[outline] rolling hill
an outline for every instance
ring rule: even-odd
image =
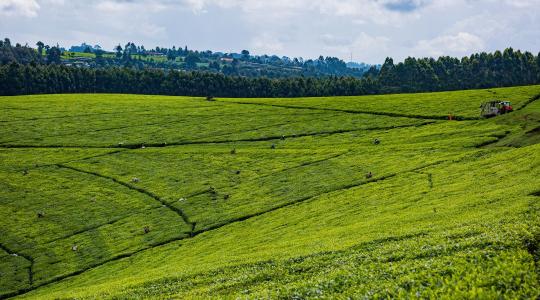
[[[109,94],[73,94],[0,97],[0,298],[56,299],[149,298],[387,298],[391,297],[474,298],[537,298],[540,294],[539,244],[540,240],[539,198],[540,190],[540,86],[531,86],[448,92],[349,97],[307,98],[218,98],[208,102],[206,98]],[[515,112],[490,119],[478,118],[480,103],[491,99],[512,100]]]

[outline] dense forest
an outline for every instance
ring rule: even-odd
[[[501,52],[475,54],[460,59],[451,57],[429,58],[408,58],[396,64],[388,57],[381,68],[373,67],[360,78],[332,75],[320,77],[299,76],[278,78],[241,76],[196,70],[192,71],[146,67],[140,68],[126,66],[86,67],[65,65],[60,63],[62,53],[58,47],[38,47],[37,51],[29,47],[17,45],[13,46],[5,41],[0,44],[0,95],[11,95],[53,93],[125,93],[233,97],[288,97],[311,96],[354,95],[470,89],[536,84],[540,83],[540,55],[536,56],[528,52],[514,51],[511,47]]]

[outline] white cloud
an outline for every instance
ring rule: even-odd
[[[274,54],[279,52],[283,50],[284,46],[282,42],[277,37],[270,34],[262,34],[252,39],[251,44],[252,49],[256,52],[261,53]]]
[[[0,0],[0,36],[8,37],[17,42],[33,44],[39,39],[49,43],[61,42],[66,46],[83,42],[99,43],[108,49],[119,43],[123,44],[130,41],[150,47],[160,46],[185,45],[192,49],[230,52],[247,49],[256,54],[271,54],[315,58],[319,56],[336,56],[348,60],[352,51],[355,60],[361,60],[371,63],[381,63],[385,56],[392,56],[397,62],[408,56],[433,56],[444,55],[461,56],[480,51],[490,51],[512,47],[537,53],[540,49],[540,9],[540,0],[175,0]]]
[[[158,12],[164,10],[167,6],[165,2],[155,1],[129,1],[107,0],[97,1],[96,8],[101,11],[108,13],[118,13],[133,12],[140,13],[153,13]]]
[[[40,8],[39,4],[34,0],[0,0],[0,15],[9,16],[16,16],[33,17],[37,16],[37,13]]]
[[[165,27],[150,23],[141,23],[139,29],[139,34],[151,38],[166,38],[167,36],[167,31]]]
[[[190,7],[194,12],[199,13],[207,12],[209,7],[213,6],[225,8],[236,8],[245,13],[251,15],[253,19],[262,18],[285,19],[297,15],[309,13],[313,15],[321,14],[331,16],[336,16],[355,17],[359,23],[365,20],[381,24],[386,24],[395,22],[400,23],[401,19],[415,18],[419,15],[409,13],[431,3],[431,0],[274,0],[270,1],[254,0],[182,0],[184,4]]]
[[[113,1],[102,1],[104,2],[99,2],[96,6],[97,9],[103,12],[109,13],[113,13],[122,12],[129,8],[128,7],[129,3],[124,3]]]
[[[485,43],[480,37],[466,32],[460,32],[455,35],[443,35],[430,40],[420,40],[414,49],[415,54],[419,56],[431,56],[454,55],[466,55],[476,51],[482,51],[485,47]]]
[[[354,59],[364,61],[383,61],[388,52],[390,43],[390,39],[385,36],[372,36],[362,31],[360,34],[354,37],[340,36],[334,36],[330,34],[326,34],[321,37],[324,44],[323,49],[336,55],[342,57],[348,57],[352,54]]]
[[[41,0],[41,2],[42,2],[46,5],[64,5],[66,1],[64,0]]]
[[[327,34],[323,34],[320,38],[324,45],[329,46],[349,46],[352,42],[351,37],[347,36],[337,36],[333,34],[328,33]]]
[[[537,10],[540,5],[540,0],[505,0],[505,2],[509,5],[514,6],[520,8],[522,8],[535,7]]]
[[[474,16],[463,19],[455,23],[449,30],[455,33],[464,32],[468,32],[478,36],[481,36],[485,39],[496,38],[507,31],[511,27],[508,23],[508,18],[503,18],[497,15],[491,14],[482,13]]]
[[[192,9],[193,13],[198,14],[206,12],[205,8],[206,4],[206,1],[204,0],[184,0],[185,5],[186,5]]]

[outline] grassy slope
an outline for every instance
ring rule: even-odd
[[[493,297],[499,294],[518,297],[538,296],[538,276],[533,258],[538,235],[537,193],[540,189],[539,152],[535,130],[540,119],[538,101],[511,115],[490,120],[452,122],[313,109],[308,110],[267,106],[276,103],[296,103],[311,107],[353,110],[368,105],[374,113],[418,115],[418,97],[429,104],[424,116],[444,116],[447,103],[461,103],[460,116],[475,116],[479,102],[490,91],[469,91],[463,92],[392,96],[339,99],[234,99],[259,103],[255,105],[204,101],[198,98],[109,95],[54,95],[0,98],[2,141],[0,155],[4,163],[0,168],[2,236],[0,258],[1,294],[29,288],[27,272],[31,269],[33,287],[66,278],[23,295],[29,297],[133,297],[166,295],[181,297],[251,297],[417,295],[434,296],[453,295]],[[520,106],[540,91],[538,86],[494,90]],[[166,141],[169,147],[135,149],[86,147],[118,146],[120,141],[127,145],[161,145]],[[368,171],[375,175],[370,180],[364,176]],[[44,218],[37,217],[37,211],[46,213]],[[383,142],[373,146],[374,137]],[[75,148],[51,148],[67,145]]]
[[[8,104],[10,108],[0,123],[0,129],[5,133],[0,139],[0,144],[7,145],[40,146],[84,146],[99,147],[123,145],[179,144],[254,139],[272,136],[276,137],[316,133],[326,130],[341,131],[398,126],[403,125],[421,123],[421,120],[372,116],[352,117],[348,114],[305,111],[269,107],[247,106],[239,110],[237,105],[218,102],[207,102],[200,98],[136,96],[129,97],[114,95],[106,95],[106,101],[92,102],[87,101],[89,95],[67,95],[61,98],[46,96],[16,97]],[[22,110],[29,105],[29,100],[36,110],[42,108],[44,113],[29,116],[27,111]],[[115,105],[130,107],[119,111],[110,108],[111,102]],[[44,107],[51,103],[55,109],[50,111]]]
[[[446,117],[450,115],[466,118],[475,118],[479,116],[479,107],[481,103],[490,100],[511,100],[514,108],[518,108],[533,96],[540,93],[540,86],[532,86],[527,88],[518,87],[510,88],[498,88],[483,90],[475,90],[412,94],[403,94],[349,97],[307,98],[281,99],[226,99],[226,101],[259,104],[317,108],[364,112],[369,112],[410,116],[435,117]]]

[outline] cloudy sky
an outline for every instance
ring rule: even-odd
[[[253,0],[0,0],[0,37],[9,37],[14,42],[34,44],[39,40],[68,47],[83,42],[100,45],[111,50],[116,44],[131,41],[149,48],[187,45],[189,49],[237,52],[247,48],[254,54],[272,54],[311,58],[321,55],[339,57],[349,61],[352,52],[353,60],[380,64],[387,55],[399,61],[410,55],[418,57],[448,55],[460,57],[477,51],[492,51],[510,46],[536,53],[540,52],[540,0]]]

